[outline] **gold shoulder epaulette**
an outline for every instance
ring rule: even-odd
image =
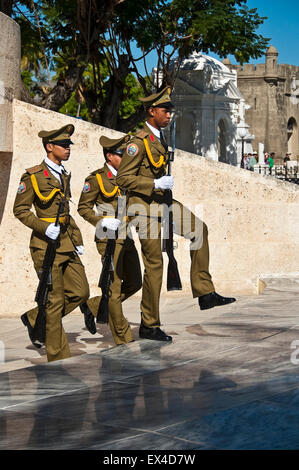
[[[160,155],[159,161],[157,162],[153,159],[149,144],[148,143],[147,139],[144,138],[143,140],[145,148],[148,158],[150,162],[155,168],[160,168],[163,164],[164,168],[166,167],[166,163],[163,155]]]
[[[44,202],[48,202],[50,200],[59,192],[64,196],[64,195],[60,189],[58,188],[54,188],[48,196],[43,196],[40,191],[38,185],[37,180],[35,174],[31,174],[30,177],[33,189],[39,199]]]
[[[36,166],[26,169],[26,170],[30,175],[38,172],[43,170],[43,169],[41,165],[36,165]]]
[[[98,173],[97,172],[96,176],[100,189],[102,193],[103,194],[107,197],[113,197],[117,192],[118,190],[118,194],[121,195],[120,192],[119,187],[117,186],[115,186],[113,190],[110,192],[106,191],[104,186],[103,183],[101,175]]]
[[[96,174],[101,173],[105,172],[104,171],[104,168],[99,168],[101,169],[98,169],[90,173],[90,176],[96,176]]]
[[[148,132],[147,132],[143,130],[142,130],[138,132],[135,136],[143,140],[144,138],[148,136]]]

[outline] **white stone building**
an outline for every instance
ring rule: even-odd
[[[177,126],[176,144],[177,148],[203,156],[213,160],[228,163],[232,165],[239,165],[242,153],[242,136],[244,140],[244,152],[252,151],[251,141],[255,137],[250,135],[244,116],[248,108],[243,97],[237,87],[237,75],[235,71],[230,71],[225,64],[214,58],[199,53],[195,53],[188,58],[184,60],[174,86],[172,97],[175,107]]]

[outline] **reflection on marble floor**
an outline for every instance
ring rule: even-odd
[[[174,333],[173,344],[144,340],[87,354],[76,355],[68,360],[3,371],[0,375],[0,449],[146,449],[150,450],[231,449],[299,449],[299,387],[299,365],[291,362],[291,342],[299,339],[298,318],[295,313],[299,308],[299,296],[293,284],[288,292],[296,295],[286,311],[278,311],[277,300],[284,295],[285,287],[280,291],[277,285],[265,290],[263,296],[241,300],[233,305],[219,308],[204,314],[186,298],[180,298],[179,313],[175,314],[173,305],[170,301],[164,317],[168,332]],[[180,316],[183,308],[186,315]]]

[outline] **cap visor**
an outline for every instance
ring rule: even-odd
[[[161,107],[159,108],[165,108],[167,109],[174,108],[174,107],[173,103],[169,102],[165,102],[167,103],[162,103],[155,106],[151,106],[155,108]],[[151,107],[150,105],[149,107]]]
[[[66,140],[59,140],[49,142],[52,143],[56,145],[70,145],[74,143],[69,139],[64,139]]]

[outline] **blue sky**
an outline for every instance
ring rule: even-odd
[[[299,65],[299,0],[289,0],[285,1],[281,0],[247,0],[247,4],[249,8],[257,8],[258,14],[263,17],[269,17],[258,30],[258,33],[263,35],[264,37],[271,38],[270,43],[279,51],[278,63],[282,63],[294,65]],[[263,63],[264,59],[262,57],[256,60],[254,58],[250,63]],[[231,63],[236,63],[235,59],[230,57]]]

